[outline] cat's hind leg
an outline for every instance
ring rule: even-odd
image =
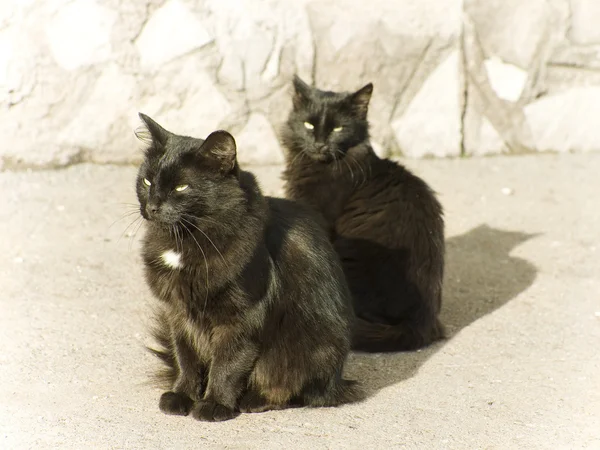
[[[299,402],[302,406],[315,407],[327,407],[338,406],[343,404],[359,402],[365,398],[365,394],[359,384],[355,381],[347,380],[335,376],[328,380],[314,380],[305,386],[300,396],[294,402]]]
[[[276,403],[273,399],[278,396],[270,396],[271,400],[264,395],[253,389],[248,389],[244,394],[239,401],[238,406],[239,411],[243,413],[258,413],[273,410],[279,410],[290,406],[289,401],[285,398],[275,398],[280,403]]]

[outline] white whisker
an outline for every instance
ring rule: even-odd
[[[139,209],[135,209],[137,210],[129,211],[124,213],[118,218],[109,225],[108,230],[109,230],[117,223],[135,214],[139,214]]]
[[[301,159],[306,156],[304,153],[304,151],[299,151],[292,160],[290,164],[290,167],[293,167],[295,162],[299,158]]]
[[[124,237],[129,229],[141,219],[141,216],[133,220],[123,231],[119,237],[117,241],[118,243]]]
[[[130,235],[128,250],[131,251],[132,244],[138,232],[142,226],[143,225],[143,221],[141,216],[136,220],[139,220],[139,223],[136,228],[134,232]]]
[[[220,256],[226,266],[227,266],[227,264],[222,254],[205,232],[202,230],[200,228],[190,221],[184,218],[181,219],[196,229],[203,234],[215,249]]]
[[[205,222],[210,224],[214,224],[215,226],[223,228],[228,232],[230,231],[226,226],[224,223],[220,222],[208,217],[201,217],[195,216],[191,214],[184,214],[186,213],[182,214],[185,218],[195,220],[193,221],[200,222],[200,223]],[[189,224],[189,219],[188,222]]]
[[[351,180],[353,184],[354,182],[354,174],[350,165],[346,160],[345,156],[346,156],[341,150],[337,149],[335,151],[342,155],[342,157],[340,160],[344,162],[348,168],[350,172],[351,176]]]
[[[368,178],[366,173],[362,165],[359,160],[358,160],[353,156],[349,156],[351,160],[352,161],[356,164],[362,173],[363,177],[363,181],[360,183],[360,187],[361,186],[366,182]]]
[[[207,305],[209,289],[209,273],[208,262],[205,253],[197,240],[193,234],[187,227],[186,225],[182,223],[182,225],[187,232],[188,232],[195,242],[202,254],[205,261],[206,271],[206,290],[205,303],[203,311],[203,315],[204,313]]]

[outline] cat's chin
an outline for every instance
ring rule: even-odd
[[[311,158],[314,161],[322,163],[329,163],[334,161],[334,155],[333,155],[329,153],[321,153],[315,152],[305,151],[305,154]]]
[[[146,219],[146,223],[151,227],[162,230],[166,231],[171,230],[178,225],[178,222],[164,221],[159,220],[155,219]]]

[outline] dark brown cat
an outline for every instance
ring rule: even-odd
[[[293,107],[282,133],[287,163],[284,175],[288,197],[311,206],[325,218],[336,250],[341,258],[347,280],[353,295],[355,312],[358,317],[353,336],[353,349],[368,351],[392,351],[416,349],[442,337],[443,329],[438,319],[441,304],[444,263],[444,229],[442,207],[427,184],[404,167],[392,161],[378,158],[369,142],[367,111],[373,87],[371,83],[354,93],[335,93],[312,88],[295,76]]]
[[[147,282],[160,303],[154,335],[161,347],[153,351],[167,366],[161,377],[168,390],[160,399],[160,409],[167,414],[193,415],[198,420],[217,421],[231,419],[237,412],[256,412],[293,406],[333,406],[361,399],[361,392],[353,383],[342,378],[343,367],[350,346],[351,298],[338,257],[310,211],[291,201],[263,196],[252,174],[238,169],[235,140],[228,132],[216,131],[205,140],[175,135],[167,131],[147,116],[140,115],[151,135],[151,142],[139,171],[136,188],[142,216],[147,220],[147,231],[143,244],[143,257]]]

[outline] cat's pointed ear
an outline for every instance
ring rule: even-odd
[[[294,75],[293,82],[294,89],[293,102],[294,109],[297,109],[305,105],[310,96],[311,91],[311,87],[302,80],[298,75]]]
[[[355,113],[358,114],[361,119],[366,119],[368,110],[368,106],[370,101],[373,90],[373,83],[369,83],[354,93],[350,95],[350,102]]]
[[[148,116],[142,113],[139,113],[139,117],[143,122],[153,141],[158,143],[164,146],[166,142],[168,137],[171,133],[166,130],[156,122]],[[137,133],[135,134],[143,140],[144,137],[142,133]]]
[[[236,143],[234,137],[226,131],[222,130],[217,130],[219,131],[212,132],[206,139],[201,147],[201,151],[206,154],[211,156],[219,162],[221,171],[225,172],[229,172],[236,167]]]

